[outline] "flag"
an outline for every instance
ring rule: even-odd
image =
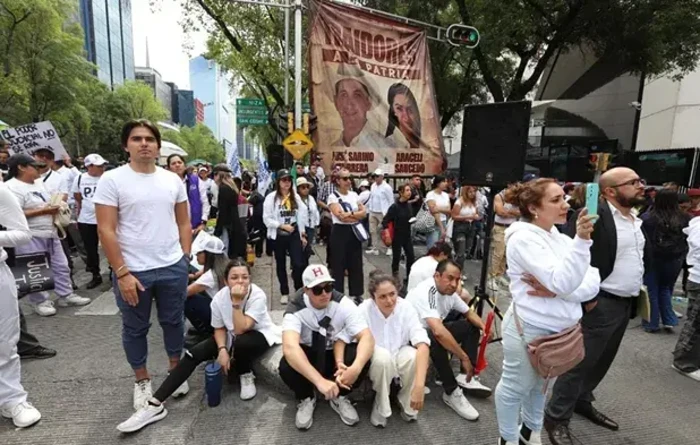
[[[242,173],[238,155],[238,148],[236,142],[232,143],[226,140],[224,140],[225,151],[227,155],[227,159],[229,167],[230,167],[234,177],[242,178]]]
[[[487,319],[485,326],[484,333],[481,340],[480,345],[478,352],[477,362],[474,368],[475,375],[479,375],[488,365],[485,355],[486,349],[489,342],[491,338],[491,332],[493,327],[494,315],[495,315],[493,311],[488,314]]]
[[[257,164],[257,188],[259,193],[266,196],[266,193],[272,180],[267,161],[265,159],[262,148],[258,147],[257,152],[256,158]]]

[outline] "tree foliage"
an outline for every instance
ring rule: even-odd
[[[199,123],[192,127],[182,127],[179,132],[172,130],[167,130],[162,133],[163,139],[173,143],[184,149],[188,154],[188,160],[202,159],[214,164],[225,161],[225,156],[223,147],[216,139],[212,131],[204,124]]]

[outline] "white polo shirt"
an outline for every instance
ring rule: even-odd
[[[383,348],[394,354],[398,352],[400,348],[409,344],[415,347],[420,343],[424,343],[429,346],[430,342],[426,330],[422,325],[418,315],[412,304],[399,297],[393,312],[389,317],[385,317],[372,299],[365,300],[359,307],[375,340],[375,345]]]

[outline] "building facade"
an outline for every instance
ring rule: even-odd
[[[189,90],[179,90],[177,100],[178,118],[177,123],[183,126],[194,127],[197,122],[196,120],[195,101],[193,91]]]
[[[125,80],[135,80],[131,0],[79,0],[81,24],[85,35],[85,49],[88,60],[96,65],[95,74],[100,81],[113,88],[124,83]]]
[[[171,85],[163,81],[159,72],[153,68],[147,67],[136,67],[135,74],[136,79],[145,83],[150,86],[154,93],[155,98],[163,105],[168,114],[168,119],[172,119],[172,102],[173,94]]]
[[[236,137],[235,118],[235,92],[231,89],[228,79],[217,63],[200,56],[190,60],[189,64],[190,76],[190,84],[195,99],[201,101],[203,108],[203,121],[212,131],[217,140],[223,143],[233,143]]]

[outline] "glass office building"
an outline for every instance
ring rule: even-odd
[[[85,35],[85,48],[88,60],[96,65],[96,76],[103,82],[112,87],[123,84],[125,80],[131,80],[135,79],[134,68],[134,60],[131,0],[80,0],[80,10],[81,22]]]

